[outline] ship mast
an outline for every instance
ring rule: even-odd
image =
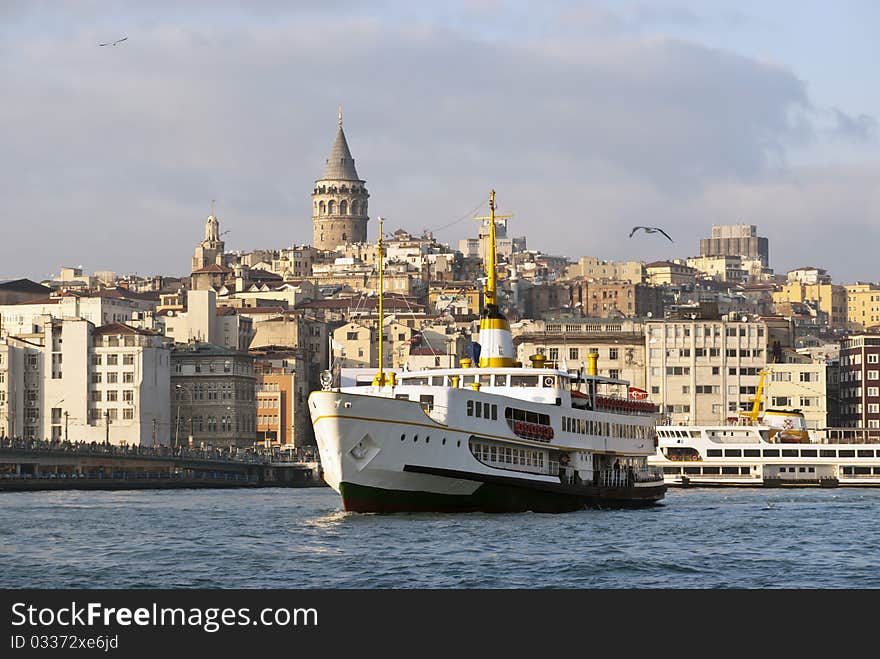
[[[377,217],[379,230],[379,234],[377,243],[378,277],[379,298],[378,305],[378,323],[379,327],[378,336],[378,371],[372,382],[373,386],[384,386],[386,383],[383,367],[384,321],[383,309],[384,287],[383,264],[384,259],[383,230],[382,232],[383,221],[383,217]]]
[[[512,338],[508,321],[498,308],[497,291],[496,219],[508,219],[511,215],[496,215],[495,194],[494,188],[490,193],[489,204],[491,214],[487,217],[478,217],[474,219],[489,220],[489,243],[486,252],[486,283],[484,287],[484,298],[485,304],[480,323],[480,336],[481,352],[479,362],[479,367],[509,367],[515,364]]]

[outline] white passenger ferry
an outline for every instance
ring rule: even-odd
[[[667,484],[682,486],[818,486],[823,487],[880,485],[880,442],[865,429],[846,428],[808,431],[802,413],[796,410],[767,409],[760,421],[744,418],[737,423],[713,426],[657,426],[658,450],[648,463],[662,469]]]
[[[324,390],[310,393],[309,406],[326,482],[341,494],[345,510],[366,512],[429,511],[524,511],[557,512],[577,510],[589,505],[647,505],[662,500],[667,487],[660,472],[647,466],[647,458],[655,452],[656,407],[648,401],[629,400],[627,382],[597,376],[594,354],[586,375],[544,367],[544,356],[534,355],[528,368],[515,363],[509,325],[496,304],[494,190],[490,197],[490,245],[487,258],[486,305],[481,320],[479,365],[461,359],[461,368],[387,374],[381,368],[369,386],[335,387],[330,373],[323,375]],[[381,220],[378,258],[382,282]],[[380,283],[379,316],[382,323],[382,300]]]

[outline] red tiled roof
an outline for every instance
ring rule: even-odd
[[[228,274],[234,271],[230,268],[224,266],[216,264],[212,264],[201,268],[192,272],[191,274],[216,273]]]
[[[275,273],[258,269],[250,270],[248,274],[249,279],[254,280],[282,280],[281,276]]]

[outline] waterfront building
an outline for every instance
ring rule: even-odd
[[[10,304],[0,305],[0,336],[14,336],[41,333],[46,318],[81,318],[98,326],[116,322],[127,323],[143,312],[153,312],[159,299],[151,296],[113,289],[86,293],[65,291],[53,293],[47,297]]]
[[[276,446],[292,446],[301,447],[314,444],[314,436],[309,419],[306,401],[309,390],[305,382],[306,365],[299,352],[294,350],[260,350],[249,353],[255,358],[256,390],[256,427],[257,441],[267,447]]]
[[[254,357],[249,354],[201,341],[193,341],[185,344],[174,344],[171,355],[172,370],[171,375],[171,415],[174,428],[172,444],[181,445],[185,443],[210,445],[216,447],[250,447],[256,441],[256,407]]]
[[[845,427],[868,428],[880,428],[880,334],[859,334],[847,337],[842,343],[840,354],[840,424]]]
[[[700,256],[739,256],[759,259],[764,267],[769,267],[769,242],[767,238],[758,236],[756,225],[742,224],[738,225],[713,225],[711,230],[712,236],[700,240]]]
[[[165,339],[157,332],[114,323],[99,327],[81,318],[59,320],[47,318],[37,332],[5,339],[0,345],[0,433],[9,436],[39,439],[155,445],[167,442],[170,430],[169,402],[170,352]]]
[[[751,409],[761,371],[767,363],[768,330],[766,321],[745,316],[736,320],[700,317],[695,311],[692,318],[682,317],[648,321],[646,325],[646,388],[652,400],[661,404],[661,410],[672,424],[697,425],[716,424],[737,416],[739,411]]]
[[[323,174],[315,183],[312,195],[313,205],[313,245],[318,250],[335,250],[341,244],[367,241],[368,206],[369,194],[365,186],[365,181],[359,178],[343,129],[342,114],[340,109],[337,133],[326,162]]]
[[[763,403],[765,408],[799,409],[803,415],[808,429],[825,428],[835,424],[836,412],[833,408],[834,398],[829,392],[836,388],[836,367],[826,363],[824,359],[814,361],[805,356],[802,363],[795,363],[788,361],[781,363],[774,363],[769,367],[772,372],[770,376],[765,378]]]

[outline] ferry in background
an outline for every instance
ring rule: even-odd
[[[533,355],[527,368],[514,361],[513,336],[496,302],[495,205],[493,190],[489,202],[489,236],[486,267],[485,306],[481,317],[479,364],[461,358],[460,368],[395,373],[383,371],[382,344],[379,340],[379,370],[367,386],[341,386],[330,370],[322,375],[323,390],[310,393],[309,406],[326,482],[340,494],[345,510],[361,512],[390,512],[407,511],[566,512],[593,506],[651,505],[663,499],[667,486],[660,471],[649,467],[646,460],[656,451],[657,408],[652,402],[632,399],[627,382],[597,375],[596,354],[590,355],[586,374],[546,367],[543,355]],[[379,267],[379,324],[383,324],[382,268],[383,254],[380,217],[377,256]]]
[[[750,486],[754,487],[809,486],[829,487],[846,486],[880,486],[880,436],[868,429],[846,428],[808,431],[803,413],[798,410],[769,409],[759,418],[759,404],[764,375],[769,371],[762,371],[752,411],[744,415],[734,423],[718,425],[661,425],[657,427],[658,445],[656,454],[649,459],[648,463],[663,470],[665,483],[678,486]]]

